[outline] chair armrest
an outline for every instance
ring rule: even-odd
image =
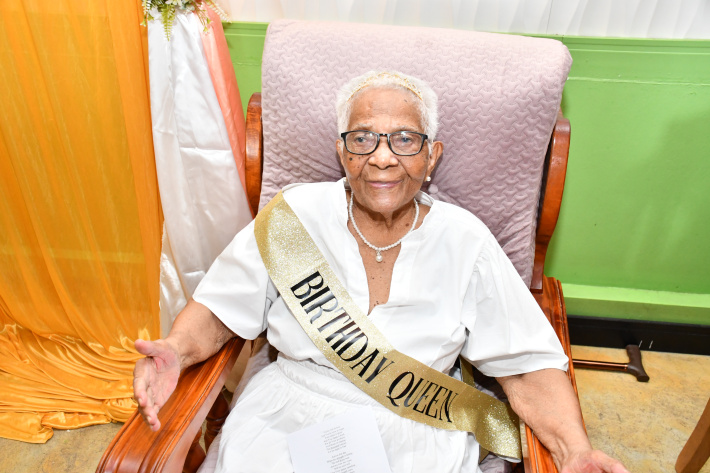
[[[572,361],[571,350],[566,312],[562,290],[560,282],[553,277],[543,276],[542,281],[542,291],[538,293],[532,293],[553,327],[569,360],[568,376],[576,394],[578,394]],[[527,445],[527,450],[524,454],[525,473],[557,473],[550,451],[541,444],[528,425],[525,426]]]
[[[541,292],[543,283],[545,258],[549,243],[556,226],[560,211],[565,180],[569,151],[571,130],[569,120],[564,117],[560,110],[555,124],[548,149],[543,174],[543,182],[538,212],[538,218],[535,245],[535,253],[532,278],[530,287],[533,292]]]
[[[182,373],[175,391],[159,414],[162,426],[158,432],[152,432],[136,411],[120,430],[105,452],[97,468],[97,472],[138,472],[142,473],[155,472],[181,472],[189,449],[196,435],[200,430],[209,410],[220,393],[225,380],[232,368],[245,342],[243,339],[235,338],[226,343],[218,353],[207,360],[188,368]]]
[[[263,136],[261,98],[261,93],[256,93],[251,96],[247,109],[246,126],[245,170],[247,199],[252,212],[252,216],[256,216],[258,212],[262,180],[263,154]]]

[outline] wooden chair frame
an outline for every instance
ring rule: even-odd
[[[216,355],[204,362],[188,368],[182,373],[176,390],[160,412],[162,429],[152,433],[137,412],[127,421],[110,444],[100,462],[96,472],[165,472],[195,471],[206,457],[199,443],[203,423],[207,421],[205,444],[209,445],[226,418],[228,406],[221,394],[224,382],[244,345],[244,339],[231,339]],[[559,112],[546,157],[543,184],[540,200],[531,291],[557,333],[567,354],[571,355],[567,321],[561,285],[556,279],[544,275],[544,262],[548,246],[556,225],[560,209],[568,159],[570,132],[569,121]],[[253,214],[257,213],[260,196],[263,154],[263,141],[261,115],[261,94],[253,94],[248,106],[246,136],[246,189],[248,201]],[[549,452],[538,440],[530,428],[526,426],[527,450],[524,454],[524,468],[526,473],[553,473],[557,471]],[[576,392],[576,385],[571,358],[568,374]]]

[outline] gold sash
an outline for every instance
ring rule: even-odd
[[[269,275],[292,313],[317,347],[351,382],[388,409],[402,417],[442,429],[472,432],[483,448],[505,458],[520,459],[521,453],[518,418],[508,405],[395,350],[364,313],[355,304],[294,212],[280,193],[257,215],[254,232],[260,253]]]

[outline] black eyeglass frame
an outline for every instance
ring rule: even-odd
[[[362,156],[371,154],[375,152],[379,146],[380,142],[380,137],[384,136],[387,137],[387,143],[389,148],[395,155],[402,156],[413,156],[419,154],[423,148],[424,144],[428,139],[428,135],[422,133],[406,130],[390,133],[377,133],[370,130],[351,130],[340,134],[346,149],[349,153]],[[390,139],[391,135],[401,134],[399,133],[409,133],[418,135],[423,138],[419,149],[415,153],[407,154],[402,154],[395,151],[392,147]],[[349,134],[357,132],[367,132],[377,136],[377,140],[373,149],[373,150],[367,153],[358,153],[351,151],[348,147],[346,138]]]

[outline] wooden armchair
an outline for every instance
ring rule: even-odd
[[[570,356],[570,345],[563,297],[560,282],[543,274],[546,252],[558,218],[566,172],[570,132],[569,123],[558,110],[561,91],[570,63],[565,49],[546,40],[454,31],[443,40],[439,38],[443,30],[279,21],[270,26],[263,61],[262,94],[254,94],[247,109],[246,168],[248,200],[254,212],[288,181],[334,180],[342,173],[334,153],[334,90],[353,75],[381,66],[420,76],[432,85],[443,100],[440,139],[455,151],[443,156],[428,192],[440,199],[459,203],[456,190],[448,191],[447,185],[463,172],[473,171],[477,178],[466,188],[466,195],[482,196],[475,203],[489,199],[485,189],[492,185],[486,170],[496,166],[503,169],[503,180],[515,188],[510,201],[529,200],[526,209],[530,235],[523,238],[522,252],[509,245],[520,233],[520,224],[511,230],[504,209],[495,203],[496,213],[488,223],[530,288]],[[209,360],[184,370],[175,393],[159,413],[163,426],[159,432],[151,432],[136,412],[126,423],[108,447],[98,467],[97,472],[164,472],[195,471],[206,456],[198,443],[206,420],[205,444],[212,442],[229,409],[221,393],[224,382],[245,342],[234,338]],[[481,105],[491,116],[471,118],[466,103],[460,104],[460,97],[449,97],[452,85],[435,74],[443,53],[454,49],[453,70],[446,74],[472,74],[474,83],[490,88],[495,86],[470,68],[472,61],[460,61],[461,48],[473,47],[474,51],[465,50],[487,72],[494,70],[493,76],[511,74],[509,50],[526,60],[533,78],[525,78],[529,86],[547,96],[546,111],[528,100],[529,91],[515,91],[516,97],[508,101],[506,84],[489,97],[492,108],[478,102],[475,113],[481,114]],[[526,472],[556,472],[550,455],[527,426],[523,466]],[[331,61],[354,47],[377,53],[363,62],[334,67]],[[461,121],[475,136],[481,127],[485,128],[478,138],[488,143],[490,134],[503,136],[503,147],[477,145],[473,151]],[[524,200],[518,183],[533,173],[531,196]],[[402,51],[371,47],[375,44],[405,45],[412,54],[402,61]],[[518,103],[528,114],[521,129],[515,122],[519,111],[510,109],[511,103]],[[490,120],[504,122],[503,131],[491,130]],[[558,74],[554,78],[544,63],[538,71],[536,66],[547,61]],[[323,44],[329,45],[328,58],[319,57]],[[444,115],[452,108],[461,107],[459,116]],[[576,388],[571,359],[568,375]],[[476,154],[484,157],[474,163],[469,156]],[[292,135],[288,140],[283,137],[287,127]],[[464,95],[475,97],[476,91],[464,91]],[[551,48],[557,59],[547,59]],[[486,43],[484,50],[476,49],[481,41]],[[293,82],[298,84],[299,92],[292,91]],[[504,190],[490,197],[495,201]],[[530,53],[542,45],[542,52]],[[505,163],[486,161],[487,157]],[[410,64],[419,61],[418,69]],[[519,207],[509,211],[520,213]]]

